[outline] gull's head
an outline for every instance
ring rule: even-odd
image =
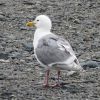
[[[33,26],[34,26],[38,29],[39,28],[49,30],[51,29],[52,25],[51,21],[49,17],[45,15],[40,15],[36,17],[34,21],[30,22],[29,21],[26,25],[30,27]]]

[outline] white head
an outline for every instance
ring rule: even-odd
[[[38,28],[49,29],[50,30],[52,26],[52,25],[51,21],[49,17],[45,15],[40,15],[36,17],[35,22],[36,24],[34,25]]]
[[[32,25],[36,26],[37,30],[39,28],[43,29],[50,30],[52,26],[52,23],[49,17],[45,15],[40,15],[38,16],[37,16],[33,22],[29,22],[28,21],[27,26],[34,26]]]

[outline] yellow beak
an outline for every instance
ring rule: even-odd
[[[33,21],[29,21],[31,22],[27,22],[26,25],[27,26],[32,27],[33,25],[34,27],[36,23]]]

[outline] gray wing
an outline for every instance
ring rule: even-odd
[[[48,65],[53,63],[57,63],[66,61],[70,58],[74,58],[71,60],[71,62],[75,60],[76,58],[76,57],[70,45],[66,40],[55,35],[48,35],[39,40],[39,42],[37,47],[35,51],[36,51],[36,53],[38,60],[44,64],[44,65]]]

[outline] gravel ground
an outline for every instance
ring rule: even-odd
[[[44,76],[44,72],[38,67],[40,66],[36,60],[34,56],[33,48],[32,46],[33,34],[35,29],[26,27],[25,25],[27,21],[32,20],[38,15],[41,14],[47,14],[51,18],[53,22],[53,26],[52,31],[57,34],[63,36],[69,41],[73,48],[80,62],[94,61],[99,63],[100,65],[100,0],[0,0],[0,100],[100,100],[100,70],[99,68],[87,69],[86,72],[76,75],[69,76],[68,77],[66,72],[62,72],[61,79],[60,79],[63,85],[62,87],[54,88],[43,88],[42,83]],[[50,83],[55,82],[56,76],[55,78],[56,72],[52,70],[51,74]]]

